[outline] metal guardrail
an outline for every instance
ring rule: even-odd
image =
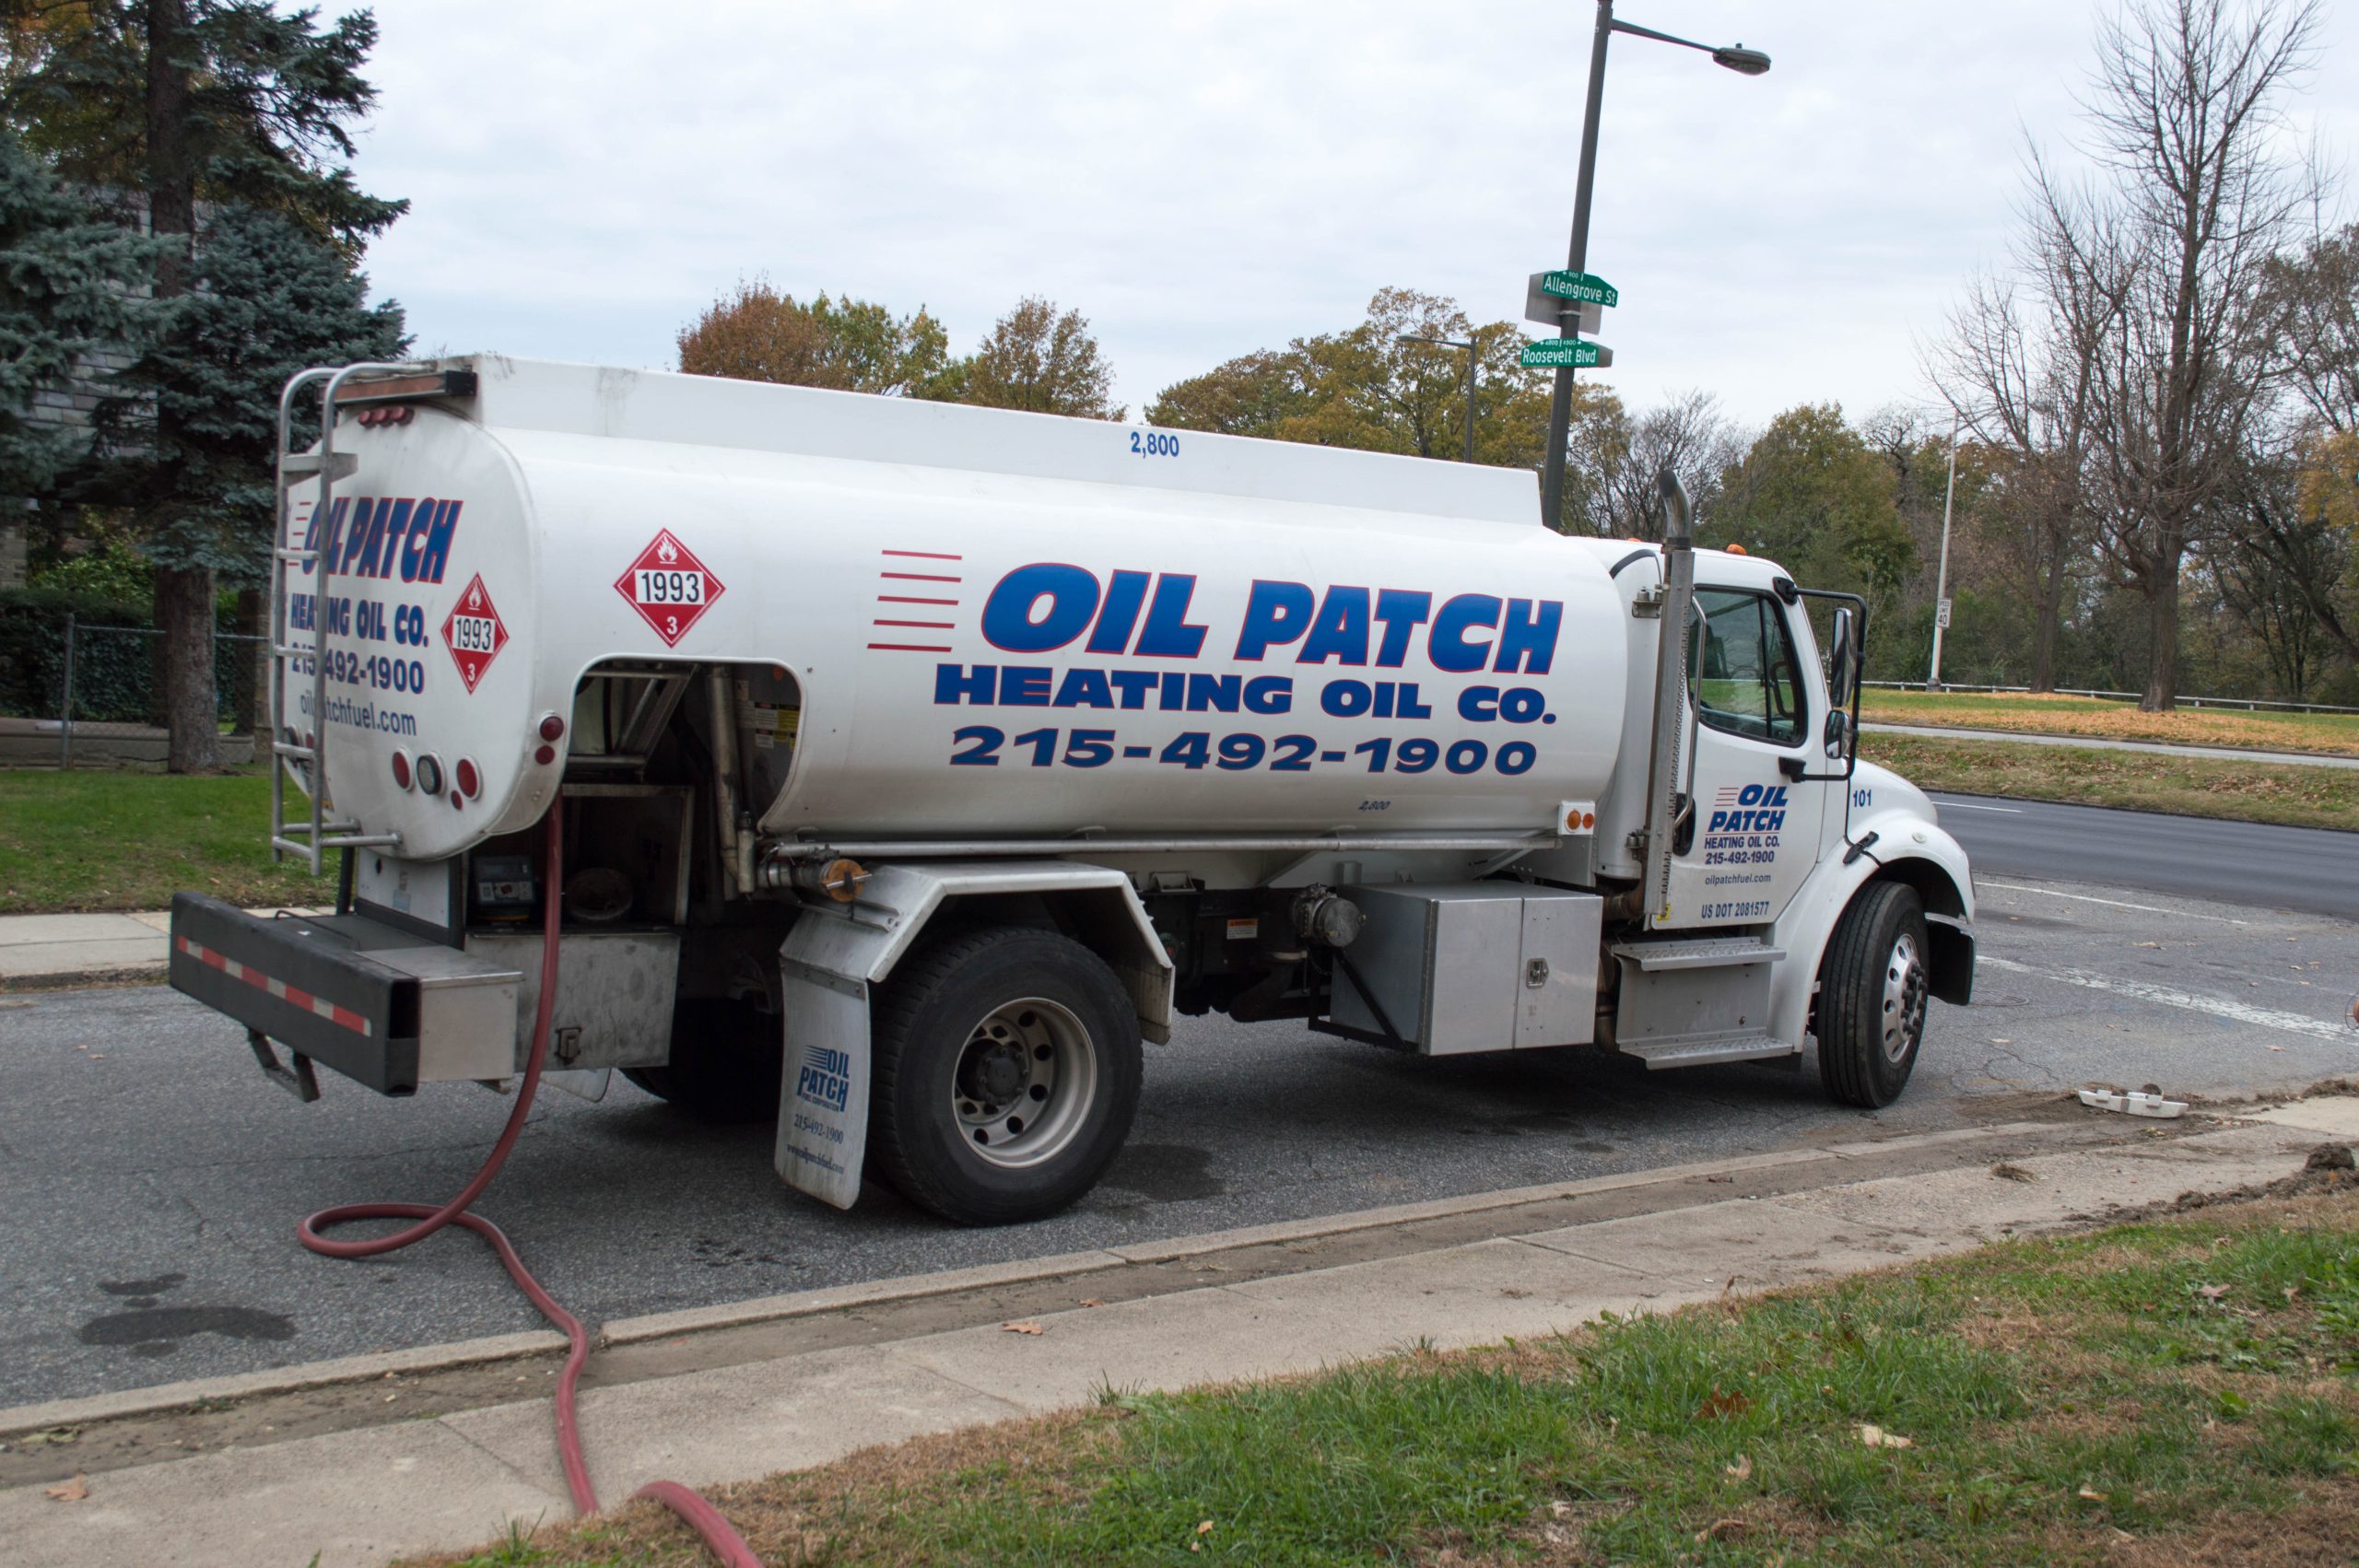
[[[2317,713],[2359,714],[2359,708],[2251,698],[2181,696],[2175,700],[2180,705],[2192,708]],[[1921,681],[1866,681],[1862,686],[1887,690],[2001,695],[2029,693],[2030,687],[2019,685],[1985,685],[1944,681],[1936,686]],[[2055,688],[2050,695],[2137,702],[2142,693],[2075,688]]]

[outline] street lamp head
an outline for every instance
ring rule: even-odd
[[[1711,52],[1714,61],[1724,67],[1746,76],[1756,76],[1766,73],[1771,67],[1771,58],[1764,52],[1748,49],[1740,44],[1733,46],[1716,48]]]

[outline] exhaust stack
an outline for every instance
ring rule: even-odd
[[[1688,619],[1693,606],[1695,572],[1691,502],[1673,470],[1666,464],[1657,478],[1665,505],[1664,578],[1649,754],[1639,920],[1644,930],[1669,919],[1669,884],[1675,837],[1681,757],[1686,731]]]

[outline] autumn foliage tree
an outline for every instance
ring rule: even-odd
[[[1077,310],[1062,310],[1046,298],[1027,297],[999,321],[963,369],[959,400],[981,405],[1118,421],[1127,410],[1112,403],[1113,369],[1103,357],[1086,321]]]
[[[676,335],[681,370],[688,373],[892,395],[939,397],[956,390],[945,374],[949,365],[946,332],[922,307],[912,315],[897,317],[881,304],[820,293],[805,305],[759,277],[738,285]]]

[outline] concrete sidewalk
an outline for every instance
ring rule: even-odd
[[[161,977],[168,962],[170,911],[142,911],[126,913],[81,913],[0,916],[0,987],[51,988]],[[267,917],[276,910],[258,907],[248,912]]]
[[[1310,1370],[1423,1344],[1447,1348],[1549,1334],[1595,1319],[1831,1278],[2204,1192],[2231,1192],[2294,1174],[2322,1137],[2359,1133],[2359,1100],[2314,1100],[2249,1116],[2155,1126],[2100,1114],[1776,1153],[757,1302],[609,1325],[581,1413],[593,1475],[609,1500],[659,1477],[703,1486],[822,1463],[864,1446],[1086,1403],[1102,1389],[1160,1389]],[[76,1444],[40,1450],[56,1476],[88,1470],[87,1499],[53,1501],[39,1481],[0,1492],[0,1535],[14,1560],[73,1568],[300,1564],[336,1568],[485,1542],[507,1527],[568,1517],[547,1400],[493,1395],[437,1416],[419,1385],[352,1363],[276,1418],[311,1433],[279,1441],[217,1390],[196,1385],[0,1411],[0,1438],[16,1449],[30,1428],[77,1429]],[[546,1358],[477,1369],[494,1386],[546,1385]],[[208,1453],[150,1463],[165,1430],[198,1434]],[[110,1422],[156,1421],[177,1408],[180,1424],[109,1444]],[[248,1380],[250,1396],[304,1387],[300,1368]],[[480,1345],[443,1348],[446,1361],[496,1353]],[[437,1354],[412,1351],[396,1361],[412,1371]],[[419,1419],[389,1420],[405,1397]],[[1011,1316],[1040,1331],[1008,1332]]]
[[[2350,769],[2359,767],[2359,756],[2123,740],[2079,735],[1936,726],[1908,725],[1863,720],[1860,727],[1865,731],[1931,739],[2007,743],[2142,753],[2275,765],[2311,766]]]

